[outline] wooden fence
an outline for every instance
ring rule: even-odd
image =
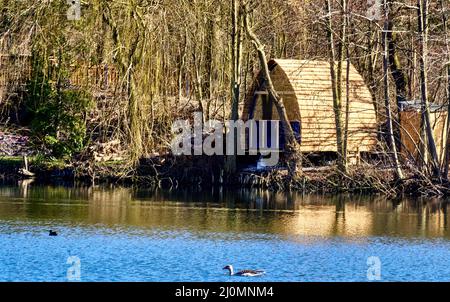
[[[120,83],[120,77],[116,68],[113,65],[103,64],[101,65],[87,66],[81,65],[75,66],[71,66],[71,72],[67,79],[62,80],[66,89],[85,89],[92,92],[94,96],[99,94],[112,93]],[[27,81],[31,78],[32,71],[31,62],[31,55],[10,55],[0,54],[0,106],[13,96],[18,96],[21,92],[25,91]],[[57,60],[49,60],[55,64]]]

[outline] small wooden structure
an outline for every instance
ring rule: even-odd
[[[286,108],[289,121],[298,121],[300,125],[301,151],[305,153],[337,152],[335,117],[333,106],[333,99],[330,68],[330,64],[326,61],[304,60],[285,60],[275,59],[268,63],[275,89],[282,98]],[[376,115],[370,92],[367,87],[362,77],[351,64],[349,82],[348,152],[350,156],[359,156],[360,152],[373,152],[377,144],[377,126]],[[260,72],[246,96],[242,117],[244,121],[251,119],[260,120],[279,120],[278,114],[268,95],[263,78]],[[343,106],[342,111],[343,125],[346,124],[345,110],[346,106],[346,77],[344,72],[343,80],[342,97]]]
[[[113,94],[120,83],[120,79],[119,74],[115,66],[106,64],[90,66],[81,64],[71,66],[71,70],[69,76],[62,81],[66,89],[86,89],[92,92],[94,97],[109,94]],[[31,54],[12,55],[0,53],[0,106],[9,99],[16,96],[19,97],[20,93],[24,92],[26,87],[27,81],[32,77]],[[49,58],[53,64],[57,64],[56,58]]]
[[[69,83],[72,87],[81,87],[90,89],[91,91],[114,90],[118,85],[120,80],[118,72],[114,66],[105,64],[103,65],[97,65],[88,67],[84,66],[77,67],[73,66],[74,71],[70,74]]]
[[[4,54],[0,53],[0,106],[5,104],[9,100],[19,96],[19,94],[25,90],[26,82],[29,78],[31,73],[31,67],[29,63],[30,61],[31,55],[27,54],[14,55]]]
[[[424,151],[424,146],[423,141],[421,144],[422,118],[422,106],[421,101],[409,101],[401,104],[401,109],[399,114],[400,120],[401,154],[408,159],[418,160],[423,156],[426,161],[427,159],[427,155]],[[430,104],[430,121],[433,129],[437,152],[441,160],[443,160],[445,143],[447,140],[446,126],[447,120],[447,108],[442,105]]]

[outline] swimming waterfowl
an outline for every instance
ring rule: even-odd
[[[230,276],[237,276],[252,277],[256,277],[265,274],[265,271],[261,270],[245,270],[239,271],[235,273],[232,265],[228,265],[223,268],[225,270],[229,270]]]
[[[57,236],[57,232],[55,231],[49,230],[49,236]]]

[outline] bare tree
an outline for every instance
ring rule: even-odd
[[[443,166],[444,164],[443,175],[443,179],[448,179],[449,168],[450,162],[450,149],[449,151],[450,144],[449,140],[450,134],[450,48],[448,21],[447,11],[448,7],[444,4],[444,0],[440,0],[440,4],[442,17],[444,35],[445,43],[445,49],[447,56],[446,68],[447,78],[446,76],[447,83],[447,87],[446,91],[447,95],[447,110],[446,137],[447,141],[445,142],[444,151],[445,156]]]
[[[235,121],[239,119],[239,107],[241,83],[242,81],[241,76],[243,48],[243,26],[244,18],[243,18],[239,0],[231,0],[231,18],[232,22],[231,35],[231,100],[232,98],[231,107],[231,120]],[[233,155],[227,157],[226,169],[228,173],[236,173],[237,158],[236,154],[237,146],[237,140],[233,142],[227,142],[234,144],[233,150],[235,150]],[[237,138],[237,130],[234,128],[235,134],[233,137]]]
[[[249,16],[249,8],[247,3],[245,3],[241,6],[242,12],[243,10],[244,25],[247,35],[253,44],[257,52],[263,75],[267,88],[269,96],[273,102],[279,115],[286,143],[286,150],[288,170],[290,176],[294,176],[297,171],[297,166],[300,160],[299,151],[299,147],[296,141],[294,133],[292,128],[282,99],[275,89],[271,78],[267,58],[265,53],[264,46],[259,39],[250,26],[248,18]]]
[[[336,55],[334,33],[332,18],[332,9],[331,0],[325,0],[325,4],[327,8],[327,14],[326,18],[327,22],[326,26],[328,37],[328,46],[329,54],[328,54],[330,66],[333,101],[333,107],[335,119],[337,152],[338,156],[338,167],[341,172],[345,173],[347,169],[345,153],[344,138],[344,130],[342,118],[342,77],[343,47],[343,42],[339,42],[338,55],[338,63],[336,67]],[[342,22],[342,33],[345,34],[345,22]],[[342,6],[344,10],[346,6],[346,1],[342,0]]]
[[[384,0],[384,20],[383,41],[384,51],[383,51],[384,89],[384,95],[386,115],[386,119],[387,129],[389,140],[390,150],[392,155],[392,159],[394,163],[396,172],[399,179],[403,179],[404,177],[403,172],[401,168],[398,155],[397,150],[393,128],[392,114],[391,109],[390,99],[389,92],[390,94],[389,83],[389,44],[388,40],[389,24],[389,15],[390,9],[387,0]]]
[[[395,29],[394,15],[392,12],[392,7],[394,4],[394,0],[388,0],[388,4],[390,9],[387,31],[387,39],[389,55],[389,65],[394,82],[397,96],[397,107],[400,108],[400,103],[407,100],[407,96],[408,78],[405,72],[400,59],[398,52],[398,40],[397,33]]]
[[[431,125],[430,108],[428,97],[428,76],[427,72],[428,64],[428,34],[429,30],[428,21],[428,15],[429,5],[428,0],[418,0],[418,28],[420,48],[421,55],[420,58],[420,75],[422,107],[422,119],[423,121],[425,137],[423,141],[426,142],[430,156],[433,177],[440,177],[440,167],[438,157],[433,130],[433,126]]]

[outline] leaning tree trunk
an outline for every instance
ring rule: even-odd
[[[286,148],[285,152],[287,157],[287,161],[289,176],[294,176],[297,172],[297,167],[301,162],[301,157],[299,151],[299,147],[296,141],[294,133],[289,121],[284,103],[282,99],[276,91],[271,78],[266,55],[264,50],[264,46],[260,41],[256,34],[252,30],[248,21],[248,9],[246,5],[242,5],[243,14],[244,28],[245,28],[247,35],[253,44],[258,54],[258,56],[262,70],[264,79],[266,82],[268,93],[276,108],[280,119],[286,143]]]

